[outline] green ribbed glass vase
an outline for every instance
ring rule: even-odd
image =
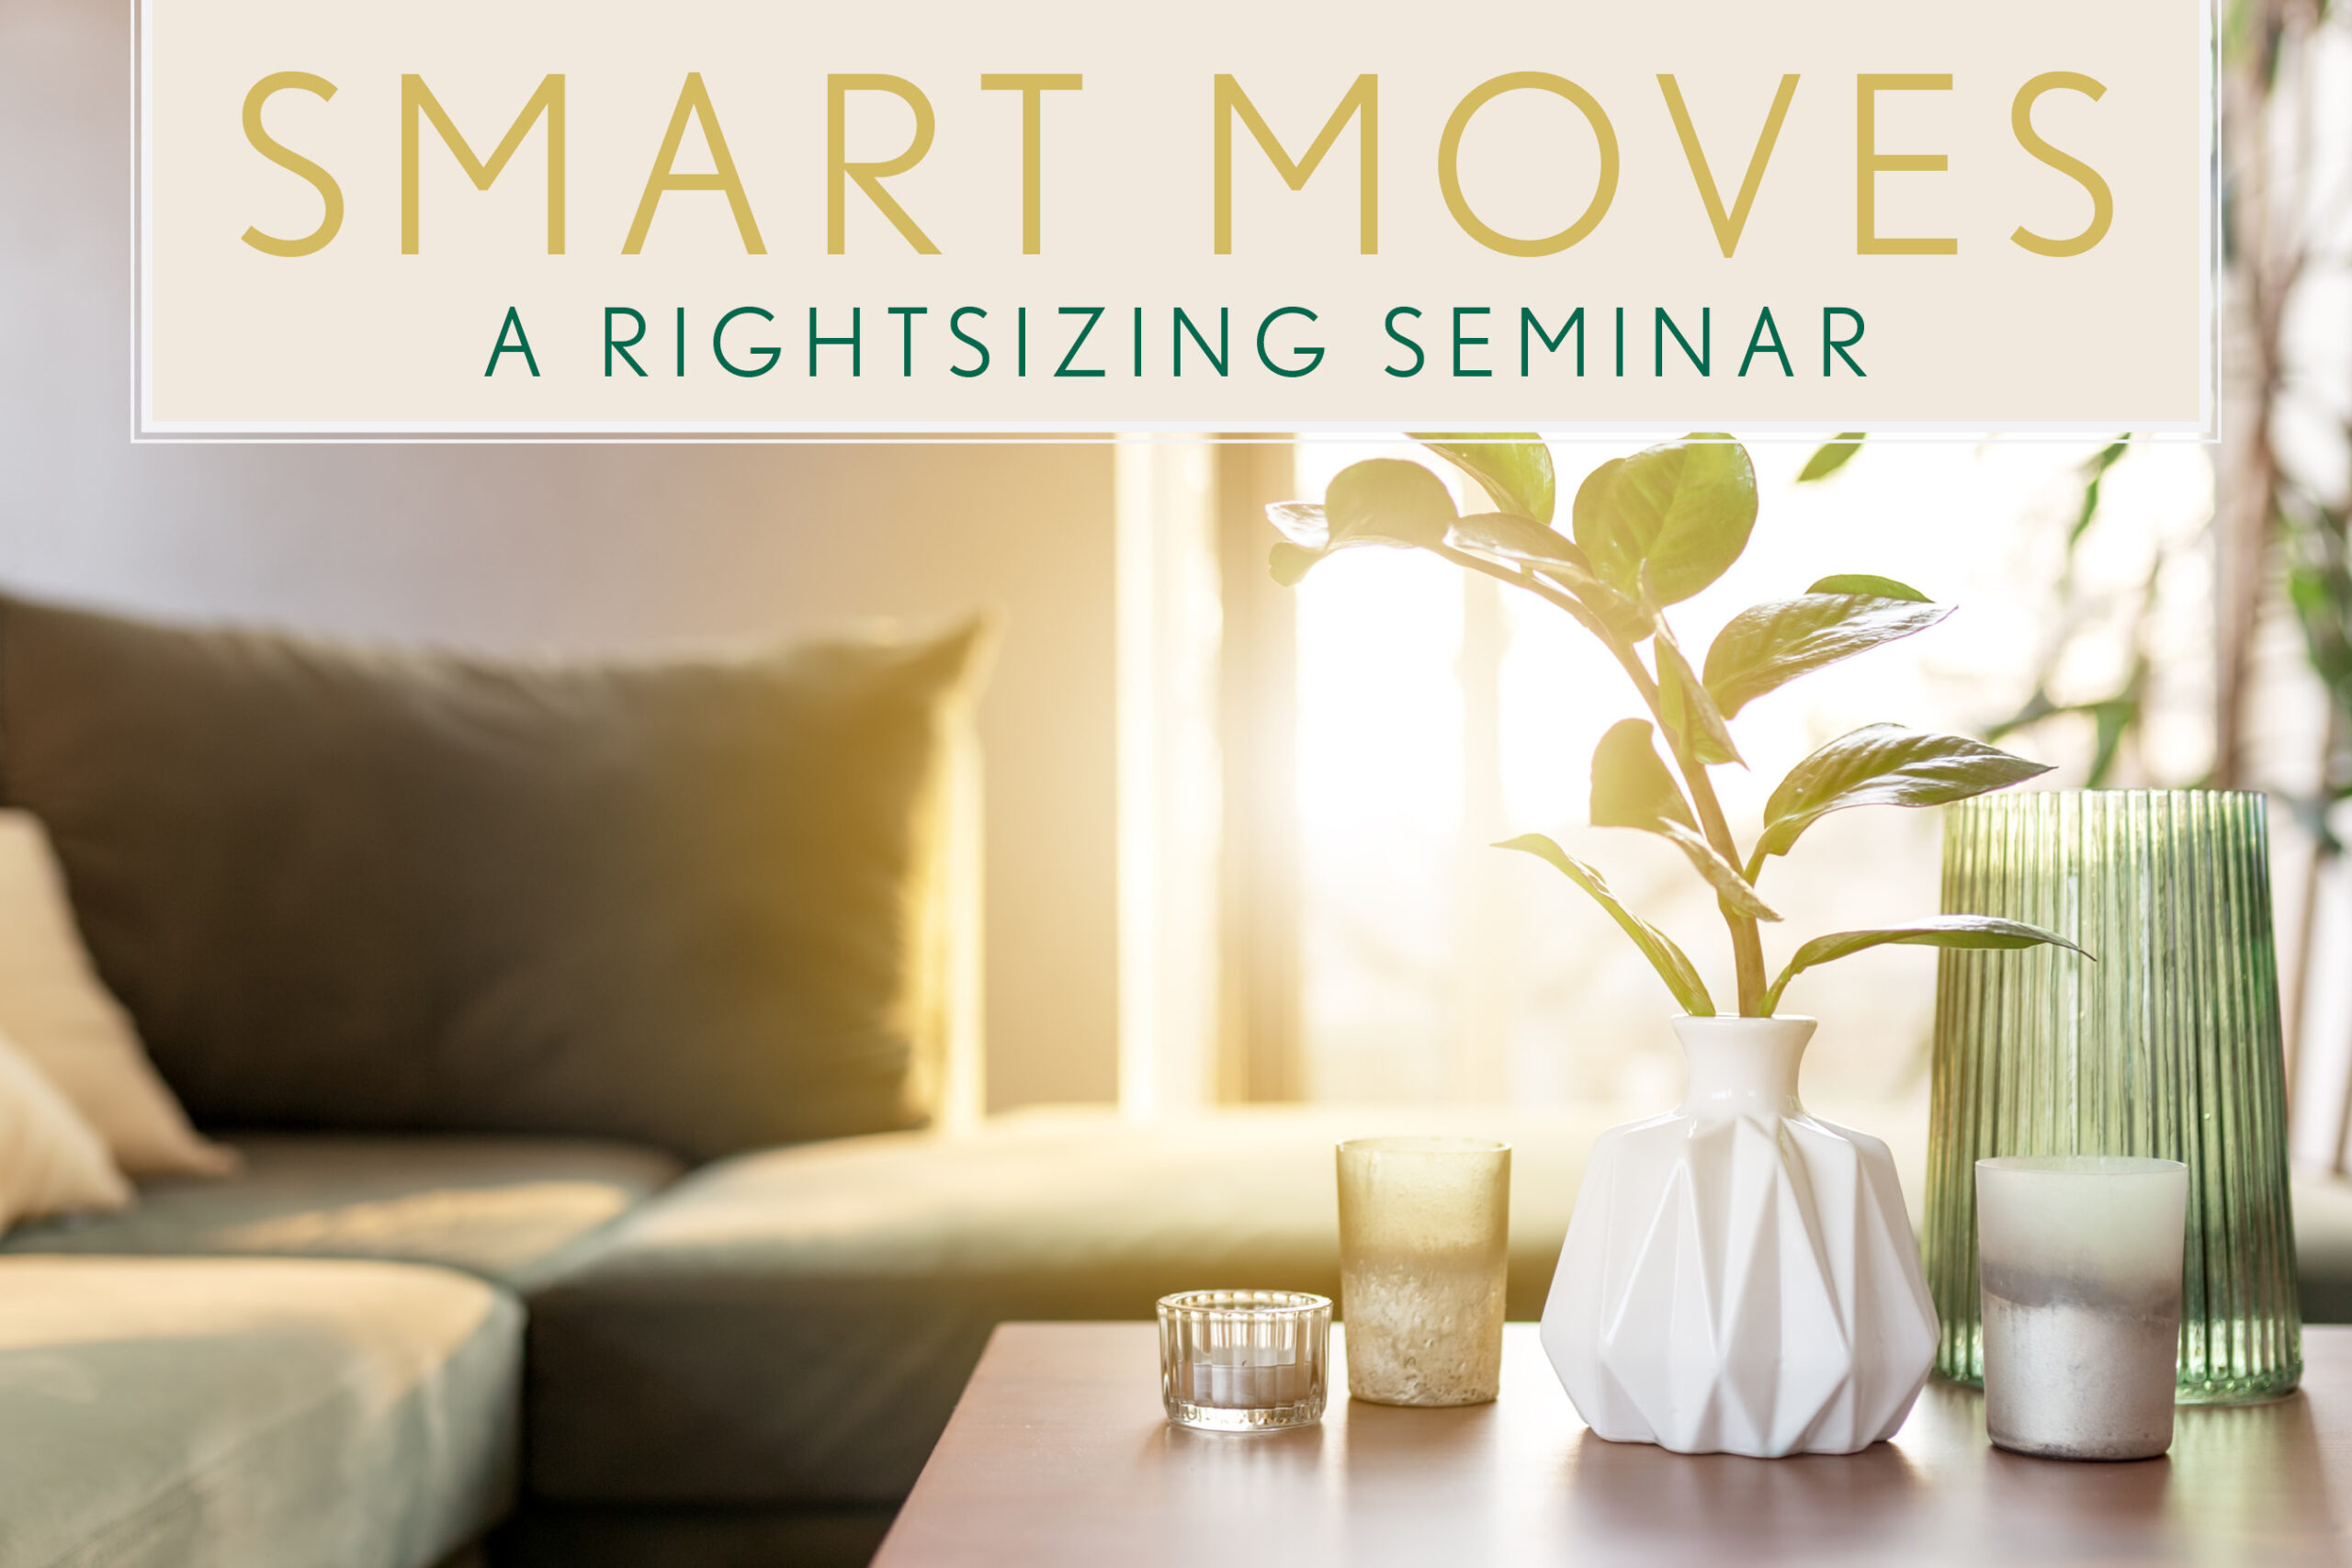
[[[1962,1382],[1982,1382],[1973,1168],[1978,1157],[2014,1155],[2120,1155],[2180,1159],[2189,1169],[2178,1391],[2183,1402],[2221,1403],[2269,1398],[2295,1388],[2302,1364],[2286,1144],[2284,1088],[2264,797],[2255,793],[2187,791],[2052,791],[1996,794],[1945,808],[1941,908],[2025,919],[2077,941],[2098,962],[2046,946],[2018,952],[1945,952],[1939,954],[1925,1254],[1940,1325],[1938,1370]]]

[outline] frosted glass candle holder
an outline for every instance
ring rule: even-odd
[[[1263,1431],[1314,1425],[1324,1414],[1328,1391],[1328,1348],[1332,1303],[1321,1295],[1277,1291],[1196,1291],[1165,1296],[1158,1302],[1164,1408],[1170,1422],[1207,1430]]]
[[[1360,1400],[1399,1405],[1449,1406],[1491,1402],[1498,1390],[1507,1272],[1510,1146],[1498,1142],[1466,1138],[1387,1137],[1348,1141],[1338,1145],[1342,1315],[1350,1393]]]
[[[1982,1159],[1976,1165],[1984,1380],[1988,1435],[1997,1447],[2042,1457],[2085,1460],[2134,1460],[2162,1455],[2172,1444],[2188,1168],[2178,1161],[2114,1156],[2013,1156]]]

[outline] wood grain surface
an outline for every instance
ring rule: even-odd
[[[2109,1466],[2033,1460],[1990,1449],[1976,1392],[1934,1380],[1894,1440],[1854,1456],[1758,1461],[1601,1441],[1580,1424],[1543,1357],[1532,1325],[1510,1325],[1500,1400],[1467,1410],[1407,1410],[1349,1402],[1339,1388],[1320,1427],[1261,1435],[1207,1434],[1170,1427],[1161,1416],[1155,1326],[1148,1324],[1008,1324],[998,1329],[952,1420],[877,1558],[877,1568],[1036,1568],[1181,1565],[1544,1565],[1816,1564],[2208,1564],[2265,1568],[2352,1563],[2352,1327],[2307,1329],[2304,1390],[2283,1400],[2245,1408],[2183,1407],[2169,1457]],[[1343,1367],[1342,1330],[1334,1330],[1333,1360]]]

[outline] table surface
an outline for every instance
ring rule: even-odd
[[[1417,1411],[1348,1402],[1340,1387],[1320,1427],[1267,1434],[1205,1434],[1169,1426],[1160,1411],[1156,1327],[1152,1324],[1009,1324],[998,1328],[953,1418],[876,1558],[876,1568],[1350,1564],[1485,1565],[1874,1563],[2323,1565],[2352,1563],[2352,1326],[2306,1329],[2304,1390],[2260,1406],[2180,1408],[2173,1451],[2158,1461],[2101,1465],[2036,1460],[1990,1449],[1977,1392],[1932,1379],[1897,1438],[1858,1455],[1765,1461],[1679,1454],[1600,1439],[1577,1420],[1528,1324],[1508,1328],[1500,1400],[1476,1408]],[[1342,1330],[1334,1329],[1333,1364],[1343,1367]]]

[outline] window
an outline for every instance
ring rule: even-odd
[[[1487,847],[1517,832],[1545,831],[1603,869],[1621,896],[1682,942],[1721,1000],[1732,993],[1722,923],[1675,851],[1647,836],[1584,826],[1590,753],[1603,729],[1639,708],[1614,664],[1552,607],[1426,556],[1366,548],[1332,557],[1292,592],[1268,580],[1266,501],[1319,494],[1340,467],[1373,454],[1426,456],[1408,443],[1271,446],[1122,447],[1137,506],[1122,506],[1122,676],[1124,735],[1157,737],[1122,773],[1154,781],[1131,795],[1125,870],[1123,1095],[1135,1109],[1255,1100],[1668,1103],[1680,1086],[1666,996],[1606,918],[1540,863]],[[2103,475],[2097,515],[2070,550],[2097,446],[1874,442],[1826,481],[1798,483],[1810,446],[1755,441],[1762,508],[1748,554],[1722,581],[1670,614],[1694,657],[1735,610],[1844,570],[1892,575],[1959,607],[1944,625],[1758,700],[1734,726],[1749,765],[1714,770],[1736,833],[1750,842],[1770,785],[1815,746],[1880,718],[1982,735],[2017,720],[2001,743],[2059,768],[2051,783],[2184,785],[2208,772],[2212,682],[2209,454],[2196,446],[2139,445]],[[1805,936],[1937,909],[1939,832],[1934,813],[1866,809],[1825,818],[1761,886],[1787,919],[1765,936],[1774,964]],[[1820,1104],[1900,1095],[1923,1087],[1936,973],[1932,952],[1890,948],[1806,975],[1789,1007],[1823,1019],[1805,1081]],[[2256,773],[2283,796],[2310,789],[2324,700],[2308,678],[2291,624],[2278,622],[2261,641]],[[2318,964],[2308,1033],[2329,1048],[2302,1067],[2332,1138],[2352,1004]],[[2310,842],[2281,807],[2276,895],[2292,1029]],[[1630,446],[1557,446],[1564,496],[1590,468]],[[2349,886],[2321,897],[2314,953],[2340,941]]]

